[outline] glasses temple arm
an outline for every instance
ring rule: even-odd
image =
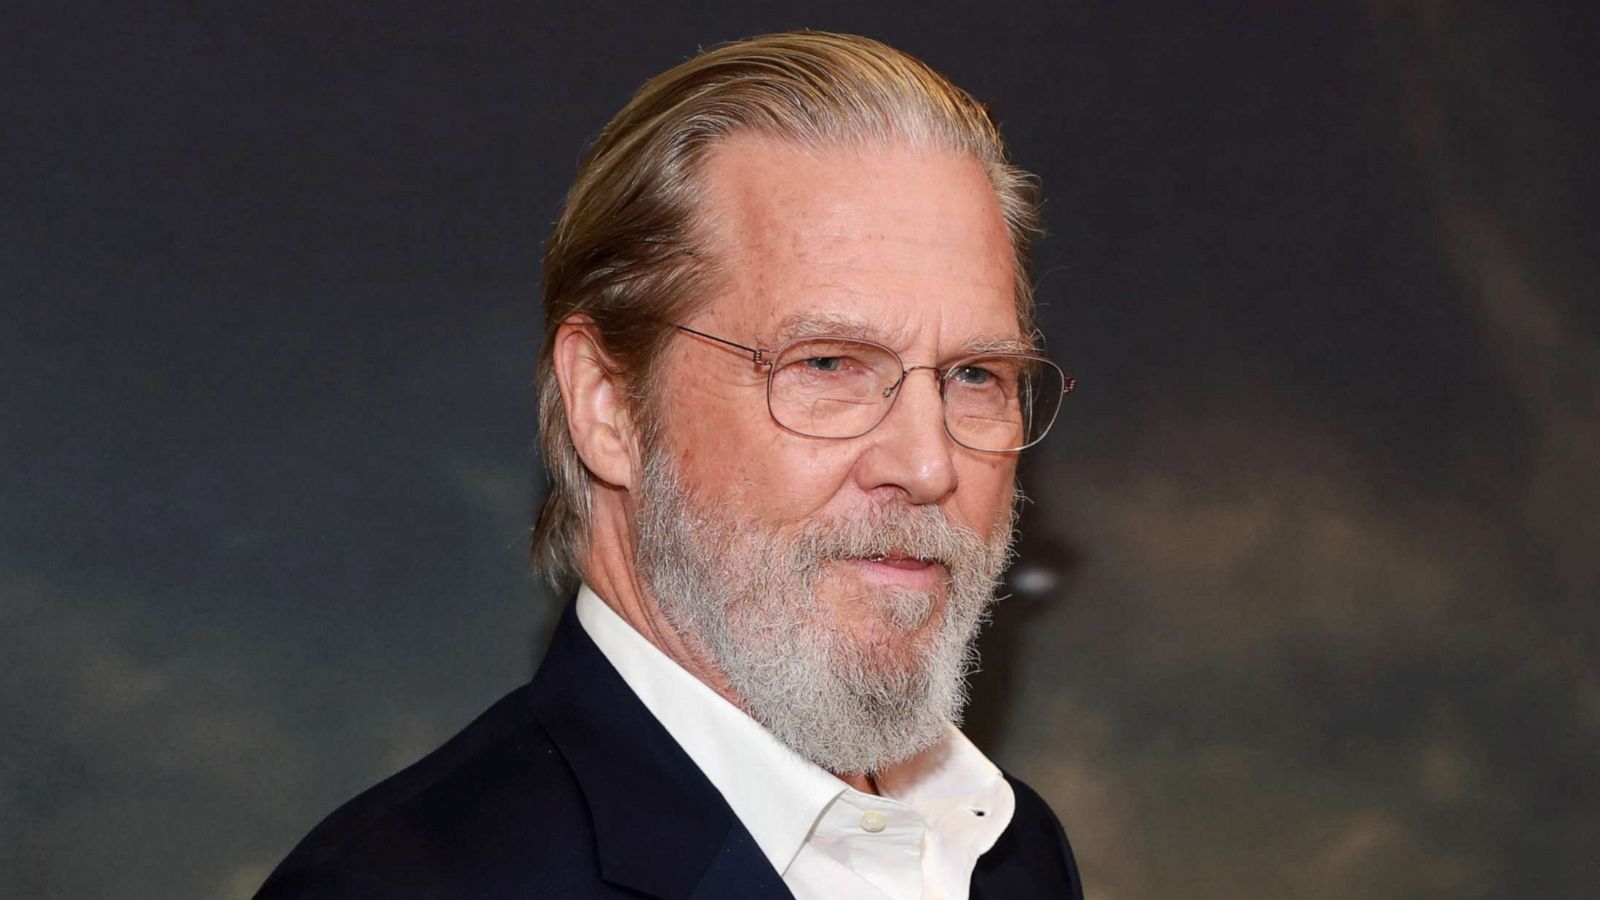
[[[683,325],[674,323],[674,327],[682,331],[734,348],[750,353],[754,362],[758,364],[765,364],[769,362],[765,357],[765,351],[758,348],[748,346],[694,329]]]

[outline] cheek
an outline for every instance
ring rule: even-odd
[[[711,466],[702,468],[702,482],[715,495],[744,514],[752,514],[772,527],[785,527],[799,523],[827,509],[847,486],[851,461],[834,446],[815,446],[772,425],[752,440],[735,443],[723,435]]]
[[[843,443],[818,443],[784,433],[783,438],[776,442],[770,460],[775,464],[767,473],[770,490],[767,518],[777,524],[790,525],[823,512],[829,508],[850,505],[840,495],[849,489],[851,468],[860,452]]]
[[[954,496],[955,512],[961,523],[971,528],[983,538],[990,538],[996,529],[1005,527],[1014,497],[1016,465],[1015,460],[1001,455],[959,459],[957,464],[960,475],[959,488]]]
[[[731,367],[696,357],[714,352],[703,348],[691,348],[694,352],[674,352],[658,375],[657,390],[663,392],[658,406],[661,412],[659,439],[663,450],[672,457],[674,468],[696,495],[719,500],[746,478],[740,469],[756,455],[748,448],[766,414],[762,393],[730,378]]]
[[[761,393],[734,388],[729,390],[688,391],[675,396],[663,428],[663,438],[681,476],[693,494],[737,515],[752,514],[772,524],[782,525],[800,521],[827,506],[846,484],[853,459],[846,445],[811,441],[786,432],[770,419]]]

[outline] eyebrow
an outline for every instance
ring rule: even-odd
[[[980,334],[967,338],[963,343],[964,351],[971,353],[996,353],[1037,354],[1043,352],[1037,341],[1018,338],[1013,336]]]
[[[803,338],[822,337],[842,337],[878,341],[882,337],[875,328],[864,320],[856,317],[833,313],[810,312],[793,314],[784,318],[778,325],[775,335],[776,344]]]
[[[775,332],[775,345],[798,339],[817,337],[839,337],[870,341],[890,345],[890,340],[875,327],[863,319],[845,314],[821,312],[794,313],[780,321]],[[1041,352],[1038,342],[1013,335],[981,333],[969,336],[962,341],[962,353],[1006,353],[1033,354]]]

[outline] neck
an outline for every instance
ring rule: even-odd
[[[870,774],[850,774],[842,775],[833,773],[852,788],[863,793],[875,795],[879,794],[875,781]]]

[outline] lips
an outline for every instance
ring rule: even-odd
[[[910,570],[920,569],[935,564],[936,560],[897,553],[889,553],[870,556],[865,558],[869,562],[890,566],[896,568]]]
[[[948,583],[951,576],[948,566],[938,557],[923,557],[900,549],[880,553],[844,557],[840,561],[851,567],[857,577],[868,583],[886,587],[898,587],[921,591],[933,590]]]

